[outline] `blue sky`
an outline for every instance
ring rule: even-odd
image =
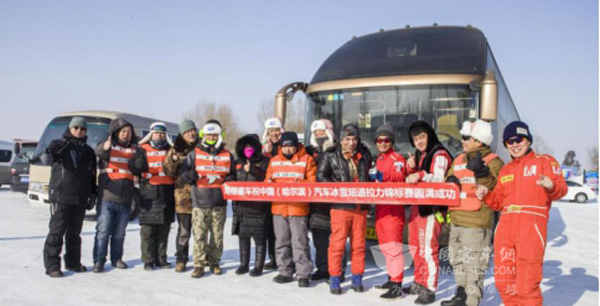
[[[243,128],[251,132],[259,129],[254,115],[259,101],[272,97],[281,86],[294,81],[309,81],[326,57],[353,36],[371,33],[383,29],[428,25],[472,25],[481,29],[489,40],[506,82],[523,120],[529,123],[534,134],[540,134],[554,150],[554,154],[561,162],[567,150],[574,149],[583,165],[589,165],[586,149],[598,143],[598,5],[596,1],[295,1],[13,1],[2,0],[0,7],[0,139],[7,140],[17,137],[38,138],[46,123],[59,112],[87,109],[121,110],[178,122],[184,112],[203,99],[229,104],[235,109]]]

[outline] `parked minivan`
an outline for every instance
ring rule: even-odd
[[[0,140],[0,185],[8,185],[12,183],[11,170],[10,172],[13,153],[13,146],[11,142],[3,141]]]
[[[11,169],[12,181],[11,190],[17,192],[22,192],[26,193],[29,185],[29,172],[30,162],[31,162],[37,146],[37,141],[33,140],[17,139],[13,139],[14,150],[13,151],[13,160],[11,164]]]

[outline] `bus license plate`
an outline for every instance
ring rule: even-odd
[[[29,183],[29,177],[21,177],[20,180],[22,183]]]

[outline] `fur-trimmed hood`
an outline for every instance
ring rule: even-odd
[[[257,134],[247,134],[239,139],[236,143],[235,151],[238,159],[244,162],[248,159],[246,157],[244,154],[244,149],[248,144],[255,150],[250,160],[252,162],[256,162],[260,161],[263,157],[261,150],[261,145],[260,140]]]

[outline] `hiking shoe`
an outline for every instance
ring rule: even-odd
[[[203,276],[205,272],[204,273],[204,268],[194,268],[194,269],[191,275],[192,278],[199,278]]]
[[[424,287],[421,287],[418,298],[415,300],[415,304],[420,305],[427,305],[432,303],[435,302],[435,292],[432,291]]]
[[[93,267],[93,268],[92,272],[96,273],[100,273],[104,272],[104,263],[98,262],[96,262]]]
[[[154,264],[152,263],[144,263],[144,270],[149,271],[153,271],[154,269]]]
[[[402,289],[403,291],[403,293],[411,295],[418,295],[421,290],[422,286],[420,284],[416,283],[413,282],[410,286]]]
[[[275,261],[272,260],[270,261],[266,264],[264,266],[264,270],[275,270],[277,269],[277,265],[276,265]]]
[[[175,272],[182,273],[180,272],[185,272],[186,270],[186,263],[184,262],[177,262],[175,268]]]
[[[156,267],[160,267],[162,269],[168,269],[172,267],[171,263],[165,260],[159,260],[159,261],[154,263],[155,268]]]
[[[455,296],[452,299],[444,301],[441,302],[441,306],[465,306],[466,304],[467,295],[465,291],[465,288],[461,286],[458,286],[456,292]]]
[[[112,263],[112,266],[118,269],[127,269],[128,267],[128,265],[122,260],[120,259],[115,262]]]
[[[290,276],[278,275],[277,276],[273,278],[273,281],[280,284],[288,283],[293,281],[293,277]]]
[[[316,281],[320,280],[329,279],[329,274],[327,271],[323,271],[317,270],[318,271],[311,275],[311,281]]]
[[[298,281],[298,286],[302,288],[306,288],[310,287],[310,282],[308,278],[300,278]]]
[[[217,275],[221,275],[223,273],[222,270],[218,264],[214,265],[211,265],[210,269],[213,274]]]
[[[374,288],[376,289],[387,290],[391,288],[393,283],[391,281],[389,277],[388,276],[388,281],[387,281],[384,283],[379,285],[375,285]]]
[[[397,300],[395,299],[403,298],[404,296],[402,288],[402,283],[397,283],[389,282],[390,284],[387,292],[383,293],[380,297],[382,299],[388,301]]]
[[[240,265],[236,271],[234,272],[238,275],[242,275],[245,274],[249,272],[249,267],[247,266]]]
[[[254,267],[249,273],[249,275],[254,277],[261,276],[263,272],[263,269],[258,267]]]

